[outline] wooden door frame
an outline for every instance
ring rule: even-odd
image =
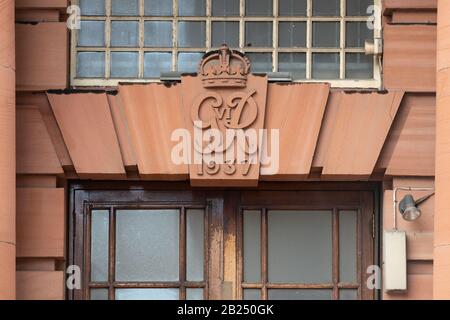
[[[84,261],[85,244],[80,236],[76,237],[74,233],[74,228],[85,228],[76,217],[85,212],[86,206],[93,203],[112,202],[143,202],[159,204],[174,201],[179,204],[207,205],[205,213],[208,222],[206,238],[207,245],[205,271],[209,299],[234,299],[241,298],[240,253],[240,208],[244,202],[245,206],[252,205],[252,196],[262,191],[273,192],[280,195],[285,194],[289,191],[298,193],[312,192],[316,194],[323,192],[365,192],[366,196],[362,197],[361,201],[371,201],[373,205],[371,217],[377,217],[379,184],[374,182],[365,183],[361,182],[261,182],[257,188],[194,188],[185,182],[95,181],[72,181],[69,188],[69,234],[67,247],[69,266]],[[372,264],[378,263],[377,239],[372,239]],[[67,290],[68,299],[79,299],[83,297],[79,290]],[[362,296],[365,299],[374,299],[374,293],[364,292]],[[372,193],[367,200],[367,192]],[[165,200],[163,196],[171,195]]]

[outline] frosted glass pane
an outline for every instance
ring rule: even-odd
[[[197,52],[182,52],[178,54],[178,61],[177,70],[181,72],[197,72],[198,70],[198,66],[201,59],[202,59],[203,53]]]
[[[103,289],[103,288],[101,289],[91,289],[90,292],[90,300],[108,300],[109,298],[109,294],[108,289]]]
[[[145,34],[144,41],[146,47],[172,47],[172,22],[166,21],[146,21],[144,24]]]
[[[112,11],[112,15],[123,16],[135,16],[139,15],[139,0],[111,0]]]
[[[339,300],[357,300],[357,290],[355,289],[343,289],[339,290]]]
[[[79,4],[80,6],[81,11],[81,15],[105,15],[105,1],[103,0],[80,0]]]
[[[279,22],[279,47],[306,47],[306,22]]]
[[[272,38],[272,22],[247,22],[245,26],[245,47],[273,47]]]
[[[351,79],[373,79],[373,55],[367,55],[363,54],[346,54],[346,78]]]
[[[117,211],[116,224],[116,281],[179,281],[179,210],[121,210]],[[171,290],[165,291],[144,291],[137,291],[145,295],[155,296],[154,294],[160,292],[161,294],[173,292]],[[124,291],[127,292],[136,292],[134,291]]]
[[[173,6],[172,0],[145,0],[145,7],[144,11],[146,16],[172,16],[172,12]]]
[[[347,11],[347,16],[365,16],[373,14],[373,11],[368,11],[369,7],[374,5],[374,0],[345,0],[347,1],[346,5]]]
[[[172,70],[172,54],[169,52],[146,52],[144,55],[144,78],[159,78],[162,72],[168,72]]]
[[[239,47],[239,22],[212,22],[212,43],[213,47],[219,47],[223,44],[227,44],[230,48],[235,48]]]
[[[239,16],[239,14],[240,0],[212,0],[212,15],[215,16]]]
[[[274,283],[318,283],[331,282],[332,272],[332,214],[328,211],[268,211],[268,274],[269,282]]]
[[[250,59],[251,63],[251,72],[254,73],[263,73],[272,72],[272,54],[270,53],[246,53],[247,57]]]
[[[369,29],[367,22],[347,22],[346,27],[347,28],[346,33],[346,47],[357,47],[364,48],[366,40],[372,40],[373,42],[374,37],[373,30]]]
[[[313,53],[313,59],[312,74],[314,79],[338,79],[340,74],[340,57],[338,53]]]
[[[188,281],[203,281],[204,277],[204,210],[188,210],[186,218],[186,256],[187,264],[186,269]]]
[[[313,16],[340,16],[340,0],[312,0],[313,12]]]
[[[91,220],[91,281],[97,282],[106,281],[108,280],[108,273],[109,231],[109,210],[93,210]]]
[[[313,47],[330,47],[336,48],[340,47],[340,24],[336,22],[313,22]]]
[[[243,294],[244,301],[245,300],[261,300],[261,290],[259,289],[244,289]]]
[[[186,291],[186,300],[203,300],[203,289],[199,288],[187,288]]]
[[[280,72],[290,72],[294,79],[304,79],[306,76],[306,53],[280,53],[278,59],[278,68]]]
[[[182,21],[178,23],[178,46],[181,47],[201,48],[205,47],[206,31],[205,26],[205,22]]]
[[[243,214],[243,233],[244,269],[244,282],[253,283],[261,282],[261,215],[260,211],[254,210],[246,210]]]
[[[245,1],[246,5],[246,15],[249,16],[272,16],[273,14],[273,1],[271,0],[247,0]]]
[[[115,296],[116,300],[179,300],[179,289],[159,289],[147,288],[145,289],[116,289]]]
[[[138,76],[138,60],[139,56],[137,52],[111,52],[111,78],[118,78],[122,77],[124,78],[129,77],[134,78]]]
[[[84,78],[103,78],[105,75],[105,52],[79,52],[77,55],[77,76]]]
[[[354,211],[340,211],[339,216],[339,244],[340,276],[339,278],[340,282],[352,283],[356,282],[357,274],[356,270],[357,252],[357,213]]]
[[[101,47],[105,46],[105,23],[102,21],[81,21],[80,29],[78,33],[78,45],[80,46]]]
[[[328,289],[272,289],[268,290],[268,300],[332,300],[332,290]]]
[[[111,47],[138,47],[139,31],[139,25],[137,21],[112,21],[111,28]]]
[[[282,16],[306,16],[307,2],[307,0],[279,0],[279,15]]]
[[[179,16],[205,16],[206,14],[206,0],[178,0],[179,12]]]

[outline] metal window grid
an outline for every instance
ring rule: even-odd
[[[85,47],[78,46],[78,33],[76,29],[72,30],[71,43],[71,86],[116,86],[121,82],[141,83],[160,82],[158,78],[144,78],[144,52],[172,52],[172,71],[177,71],[178,52],[207,52],[218,48],[211,46],[212,22],[216,21],[239,22],[239,50],[246,53],[272,53],[272,72],[278,72],[278,53],[306,53],[306,78],[297,80],[294,82],[329,82],[333,88],[356,88],[381,89],[381,65],[379,57],[373,55],[373,78],[364,80],[346,79],[345,70],[347,53],[365,53],[364,48],[346,48],[346,22],[367,22],[373,19],[374,28],[374,38],[381,38],[381,10],[377,10],[374,17],[366,16],[346,16],[346,0],[340,0],[340,16],[313,16],[312,7],[313,0],[307,0],[307,12],[305,17],[278,16],[279,0],[273,0],[273,16],[262,16],[258,17],[245,15],[246,0],[240,0],[240,15],[227,17],[212,16],[212,0],[206,0],[206,11],[205,16],[178,16],[178,6],[179,0],[173,0],[173,16],[145,16],[144,12],[145,0],[139,0],[139,16],[113,16],[111,9],[111,0],[105,0],[105,16],[81,16],[81,20],[96,21],[105,21],[105,47]],[[205,22],[206,28],[206,39],[204,47],[194,48],[177,47],[177,33],[179,21],[194,21]],[[172,47],[159,48],[155,47],[145,47],[144,42],[144,21],[172,21]],[[110,70],[111,52],[139,52],[138,64],[139,68],[138,78],[110,78]],[[139,21],[139,47],[111,47],[111,21]],[[105,78],[77,78],[77,52],[105,52]],[[312,59],[313,53],[340,53],[340,79],[312,79]],[[245,47],[245,24],[252,21],[273,22],[272,47],[263,48]],[[291,47],[287,48],[278,46],[278,27],[280,22],[306,22],[307,29],[306,42],[306,47]],[[340,22],[340,44],[338,48],[313,48],[313,22]],[[381,9],[381,0],[374,0],[374,5]],[[71,0],[72,5],[79,5],[79,0]]]

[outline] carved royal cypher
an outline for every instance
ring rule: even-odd
[[[250,62],[246,56],[239,52],[230,49],[224,45],[218,50],[205,54],[199,66],[199,72],[197,76],[187,75],[182,77],[183,106],[184,110],[186,125],[190,133],[190,145],[191,151],[189,165],[189,171],[192,186],[256,186],[259,180],[260,162],[259,156],[262,131],[264,125],[267,89],[267,76],[250,75]]]

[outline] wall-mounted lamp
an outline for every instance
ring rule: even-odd
[[[419,205],[428,199],[433,195],[434,195],[434,192],[429,195],[423,197],[417,200],[415,200],[413,196],[410,194],[405,195],[399,204],[399,210],[402,215],[403,219],[407,221],[413,221],[417,219],[421,216],[421,211],[418,207]]]
[[[421,216],[421,211],[418,206],[434,195],[434,188],[424,188],[402,187],[396,187],[393,192],[393,229],[397,231],[397,205],[398,201],[397,198],[397,194],[398,190],[413,191],[432,191],[432,193],[417,200],[415,200],[411,194],[405,195],[398,205],[398,208],[403,218],[407,221],[413,221],[417,219]]]

